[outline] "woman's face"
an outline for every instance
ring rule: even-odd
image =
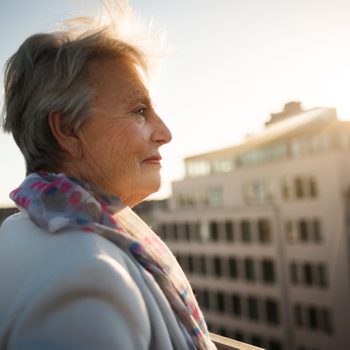
[[[154,110],[147,90],[137,70],[133,64],[124,59],[107,59],[103,61],[91,63],[88,69],[89,83],[95,92],[92,103],[92,116],[84,122],[79,132],[82,143],[83,158],[82,177],[88,181],[118,196],[129,206],[133,206],[150,194],[158,190],[160,185],[160,177],[161,159],[159,148],[171,140],[171,134],[167,127]]]

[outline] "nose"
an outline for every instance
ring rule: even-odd
[[[172,139],[172,135],[169,129],[161,118],[156,114],[155,115],[155,129],[153,133],[153,138],[156,143],[160,146],[164,144],[169,143]]]

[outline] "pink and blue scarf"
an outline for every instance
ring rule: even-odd
[[[76,228],[89,233],[96,233],[108,239],[135,258],[138,263],[146,270],[151,273],[165,295],[177,318],[184,326],[192,338],[195,348],[200,349],[216,349],[209,337],[207,327],[203,317],[188,281],[172,253],[160,238],[129,208],[124,205],[118,197],[104,193],[92,188],[87,183],[73,179],[62,174],[56,174],[45,172],[31,173],[18,188],[11,192],[10,197],[16,204],[24,209],[35,224],[48,231],[54,233],[66,228]]]

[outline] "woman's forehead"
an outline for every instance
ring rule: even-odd
[[[101,97],[106,96],[113,96],[120,99],[120,102],[125,103],[130,103],[134,100],[144,100],[145,103],[150,101],[149,93],[139,72],[133,63],[125,59],[115,58],[117,59],[112,59],[96,61],[89,65],[88,70],[88,76],[89,84],[94,90],[97,96]]]

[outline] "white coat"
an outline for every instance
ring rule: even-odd
[[[152,276],[135,261],[114,244],[99,235],[71,229],[54,234],[46,232],[31,222],[26,213],[21,212],[10,217],[3,223],[0,232],[0,349],[5,350],[138,350],[146,350],[189,349],[190,340],[178,322],[168,302]]]

